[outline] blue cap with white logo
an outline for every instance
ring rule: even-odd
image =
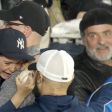
[[[24,35],[25,34],[23,34],[20,32],[11,28],[7,28],[5,29],[1,29],[0,32],[0,55],[7,56],[5,57],[13,58],[19,60],[33,60],[33,57],[27,54],[26,49],[26,39]]]

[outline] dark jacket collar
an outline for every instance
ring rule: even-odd
[[[91,68],[89,67],[93,68],[93,69],[98,71],[102,73],[108,74],[112,74],[112,67],[101,63],[101,62],[94,60],[88,56],[85,50],[84,51],[84,52],[78,56],[75,60],[76,62],[76,66],[78,64],[82,64],[80,63],[84,64],[84,66],[87,66],[88,69],[88,67]],[[81,61],[82,61],[83,62],[81,62]]]
[[[40,107],[41,109],[42,107],[43,111],[45,110],[47,112],[48,109],[48,112],[57,112],[57,110],[62,111],[70,108],[71,103],[72,104],[74,97],[72,96],[41,96],[36,98],[36,102]]]

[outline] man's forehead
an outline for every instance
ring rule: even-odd
[[[112,25],[110,24],[98,24],[100,25],[95,25],[88,27],[85,31],[85,32],[88,31],[99,31],[112,30]]]

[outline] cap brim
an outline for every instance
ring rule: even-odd
[[[34,57],[29,55],[25,53],[24,54],[16,53],[3,53],[1,54],[7,57],[13,58],[17,60],[24,61],[29,61],[34,60]]]
[[[36,65],[36,63],[33,63],[28,66],[28,70],[37,70]]]

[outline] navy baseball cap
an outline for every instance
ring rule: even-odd
[[[6,21],[13,21],[18,20],[22,22],[24,24],[31,27],[32,29],[33,30],[37,32],[38,33],[43,36],[46,32],[48,28],[50,25],[50,20],[48,15],[44,9],[45,8],[41,7],[42,6],[32,1],[24,1],[22,2],[18,5],[9,10],[1,10],[0,13],[0,19]]]
[[[7,28],[5,29],[1,29],[0,32],[0,55],[7,56],[5,57],[13,58],[19,60],[24,60],[29,61],[27,60],[32,60],[35,59],[31,56],[27,54],[26,49],[27,49],[26,46],[26,39],[24,35],[25,34],[23,34],[20,32],[11,28]]]

